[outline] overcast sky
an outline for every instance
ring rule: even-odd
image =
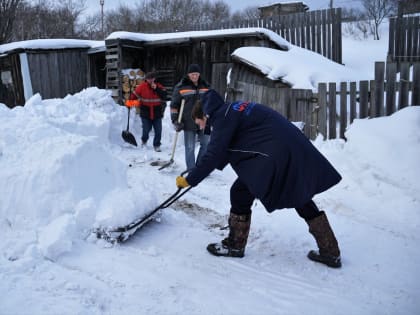
[[[232,11],[232,13],[250,6],[262,6],[280,2],[295,2],[293,1],[287,1],[259,0],[225,0],[225,2],[230,4]],[[104,0],[104,11],[118,7],[120,3],[129,5],[133,5],[142,0]],[[328,8],[331,0],[305,0],[304,2],[309,6],[310,10],[315,10]],[[360,6],[360,0],[333,0],[333,7],[349,7]],[[100,11],[100,0],[86,0],[87,8],[87,12],[85,13],[91,14],[96,13]]]

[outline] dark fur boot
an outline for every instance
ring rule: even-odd
[[[230,212],[229,223],[229,236],[223,240],[219,243],[212,243],[207,246],[207,250],[212,254],[216,256],[243,257],[249,233],[251,221],[251,214],[247,215],[238,215]]]
[[[307,254],[308,258],[314,261],[319,262],[325,264],[330,267],[337,268],[341,268],[341,262],[340,251],[338,245],[338,243],[332,230],[326,215],[325,212],[321,211],[321,215],[307,222],[309,226],[309,231],[314,237],[317,243],[319,250],[312,250]]]

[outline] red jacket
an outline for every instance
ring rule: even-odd
[[[146,118],[153,120],[159,118],[163,118],[163,104],[166,98],[166,91],[163,85],[157,82],[156,82],[156,87],[154,90],[147,81],[143,81],[142,83],[137,86],[135,90],[130,96],[130,100],[138,99],[140,102],[140,116]]]

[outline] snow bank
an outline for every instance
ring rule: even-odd
[[[6,218],[9,226],[15,230],[36,229],[38,246],[45,256],[52,259],[71,249],[73,241],[86,236],[93,227],[105,225],[112,226],[130,223],[133,217],[142,215],[156,203],[153,193],[145,187],[136,187],[135,191],[129,189],[127,182],[127,165],[118,158],[113,149],[115,142],[121,143],[122,123],[126,116],[125,108],[116,105],[107,91],[91,88],[74,95],[70,95],[62,99],[42,100],[39,94],[32,97],[24,107],[16,107],[12,110],[0,106],[0,164],[5,166],[0,168],[0,217]],[[25,240],[28,244],[35,240]]]
[[[348,140],[346,144],[346,150],[356,159],[365,165],[369,165],[375,168],[379,178],[382,177],[387,177],[391,178],[395,181],[417,191],[417,195],[420,195],[420,186],[417,184],[420,177],[420,168],[417,161],[412,157],[420,157],[420,135],[417,130],[420,125],[420,106],[412,106],[403,109],[388,117],[383,117],[372,119],[356,119],[345,134]],[[390,161],[397,161],[397,163],[390,165]]]

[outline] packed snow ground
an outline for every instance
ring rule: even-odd
[[[125,224],[151,210],[176,191],[175,179],[184,169],[182,134],[179,138],[173,166],[161,171],[150,165],[151,160],[169,161],[174,135],[167,111],[164,121],[162,153],[154,152],[150,144],[144,148],[130,146],[122,141],[121,132],[126,126],[127,110],[115,104],[107,91],[91,88],[63,99],[43,100],[36,94],[24,106],[11,110],[0,104],[0,227],[2,238],[0,245],[0,314],[295,314],[418,314],[420,290],[419,277],[420,254],[418,249],[420,221],[420,167],[418,161],[420,154],[420,106],[406,108],[389,117],[356,120],[346,133],[347,141],[317,139],[314,143],[341,173],[343,180],[335,187],[314,198],[328,214],[342,250],[343,268],[335,270],[308,260],[305,253],[316,246],[305,224],[291,208],[268,214],[257,201],[253,208],[253,220],[246,255],[243,259],[220,258],[209,255],[205,249],[209,242],[218,241],[226,235],[225,225],[229,209],[229,188],[236,176],[228,166],[223,172],[217,171],[172,206],[162,211],[159,219],[146,225],[126,243],[114,246],[96,238],[91,232],[95,227]],[[132,133],[140,143],[141,125],[138,116],[131,115]]]

